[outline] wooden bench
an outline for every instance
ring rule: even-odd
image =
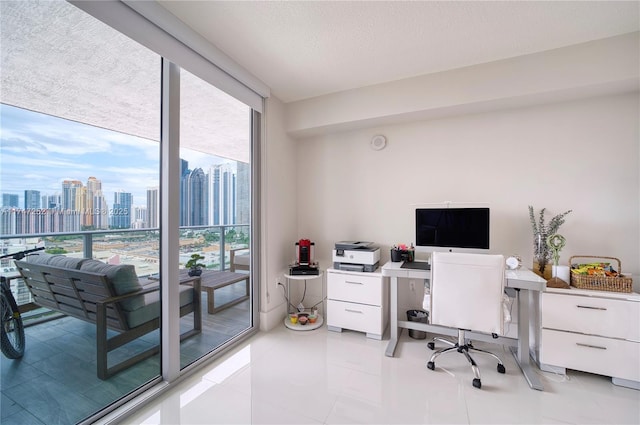
[[[134,340],[159,328],[160,320],[159,281],[141,281],[141,289],[124,294],[118,294],[113,282],[106,274],[98,273],[23,261],[14,261],[17,267],[31,293],[36,304],[88,322],[96,324],[97,376],[103,380],[159,352],[160,346],[155,346],[111,366],[108,363],[108,353]],[[201,332],[200,277],[194,277],[181,282],[181,297],[180,317],[193,313],[193,327],[181,334],[181,340],[197,334]],[[118,334],[108,337],[108,329],[115,330]]]

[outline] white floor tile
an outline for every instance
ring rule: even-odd
[[[196,376],[190,378],[126,420],[128,424],[430,424],[584,424],[599,423],[640,424],[640,391],[614,386],[609,378],[572,371],[566,376],[537,371],[545,387],[544,391],[531,390],[507,348],[483,342],[475,345],[500,355],[508,372],[499,375],[494,358],[478,354],[473,356],[481,370],[482,390],[472,387],[473,372],[463,356],[456,352],[438,357],[435,371],[427,370],[426,363],[433,352],[426,347],[427,340],[410,339],[404,331],[394,358],[386,357],[384,353],[388,342],[369,339],[359,332],[330,332],[324,327],[314,331],[297,332],[280,327],[268,333],[260,333],[214,362]]]

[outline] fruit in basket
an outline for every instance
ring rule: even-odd
[[[600,262],[598,263],[572,264],[571,273],[579,275],[600,276],[616,277],[619,274],[611,267],[610,263],[602,263]]]

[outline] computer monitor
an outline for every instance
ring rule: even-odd
[[[490,243],[489,237],[490,231],[490,209],[485,207],[474,207],[472,208],[416,208],[415,215],[416,247],[427,247],[429,251],[449,251],[472,252],[479,250],[488,250]]]

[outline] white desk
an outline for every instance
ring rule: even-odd
[[[546,281],[528,269],[523,268],[516,270],[507,270],[505,274],[507,287],[516,289],[518,302],[518,338],[516,339],[501,336],[497,340],[488,335],[477,333],[468,333],[471,339],[499,343],[510,346],[513,355],[531,388],[539,390],[543,389],[542,384],[531,367],[529,348],[529,323],[530,317],[529,308],[531,296],[531,291],[546,291]],[[406,321],[398,319],[398,278],[411,279],[430,279],[430,271],[417,269],[402,268],[402,262],[387,262],[382,268],[382,275],[390,278],[390,341],[384,354],[389,357],[393,357],[398,341],[399,334],[402,328],[412,329],[452,336],[457,336],[457,329],[415,322]]]

